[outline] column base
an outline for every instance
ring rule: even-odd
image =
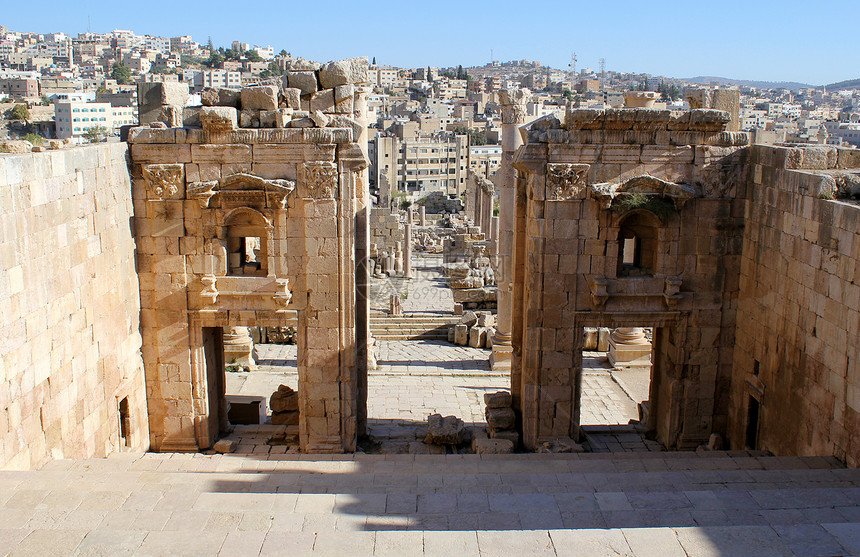
[[[619,343],[610,337],[609,342],[609,349],[607,356],[610,365],[617,368],[644,367],[651,367],[651,362],[652,345],[649,341],[643,344],[625,344]]]
[[[497,344],[493,343],[492,352],[489,359],[491,367],[493,371],[508,371],[511,369],[513,348],[511,345]]]

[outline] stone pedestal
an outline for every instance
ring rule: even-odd
[[[253,341],[249,333],[248,327],[233,327],[223,333],[224,354],[224,360],[227,365],[234,364],[251,367],[255,366],[255,362],[253,358]]]
[[[652,345],[646,338],[642,328],[618,328],[610,336],[608,358],[610,364],[617,368],[642,367],[651,365],[651,355]]]

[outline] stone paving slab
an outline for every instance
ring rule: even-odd
[[[768,457],[742,451],[711,453],[647,453],[643,455],[568,454],[564,455],[283,455],[252,456],[184,454],[126,454],[102,460],[56,461],[35,472],[0,472],[0,480],[10,495],[0,506],[0,511],[25,514],[29,519],[0,525],[0,555],[634,555],[638,556],[855,555],[860,551],[860,470],[844,470],[832,459]],[[770,524],[765,517],[772,510],[796,510],[791,524]],[[829,522],[819,520],[826,510]]]

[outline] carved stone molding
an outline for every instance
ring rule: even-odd
[[[568,200],[581,198],[583,195],[586,178],[590,165],[586,164],[548,163],[546,177],[546,196],[547,200]]]
[[[281,308],[286,308],[289,304],[292,298],[292,293],[289,288],[289,278],[283,278],[281,279],[276,279],[276,291],[272,298]]]
[[[213,275],[205,275],[201,277],[201,281],[203,284],[203,288],[200,293],[200,296],[206,305],[211,305],[216,304],[219,293],[216,287],[217,278]]]
[[[152,199],[161,200],[175,198],[182,198],[181,191],[184,185],[184,181],[185,177],[183,164],[151,164],[142,166],[142,173],[146,184],[147,194],[147,198]]]
[[[665,281],[665,286],[663,294],[665,303],[668,309],[674,309],[677,305],[678,301],[684,297],[680,294],[680,290],[682,283],[682,279],[679,277],[667,277]]]
[[[603,310],[609,297],[608,290],[607,291],[608,281],[604,278],[599,278],[591,276],[589,279],[589,286],[593,305],[596,310]]]
[[[305,189],[305,194],[310,197],[316,199],[331,199],[336,198],[338,187],[338,173],[335,163],[329,162],[305,162],[302,166],[302,179]]]

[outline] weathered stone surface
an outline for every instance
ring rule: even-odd
[[[501,430],[495,429],[490,431],[490,437],[493,439],[504,439],[512,442],[515,447],[519,445],[520,441],[520,434],[515,430]]]
[[[689,130],[694,131],[724,131],[727,124],[731,121],[731,117],[728,112],[717,110],[699,109],[689,111],[690,117]]]
[[[367,72],[368,68],[368,61],[367,57],[358,57],[349,59],[331,62],[323,65],[319,70],[320,85],[325,89],[333,88],[338,86],[350,84],[364,84],[368,82]]]
[[[213,449],[218,453],[225,454],[233,453],[237,447],[237,442],[232,439],[220,439],[213,445]]]
[[[424,442],[428,444],[459,445],[465,442],[469,441],[469,432],[465,427],[464,421],[454,416],[448,416],[444,417],[439,414],[433,414],[428,417],[428,429],[425,437]]]
[[[254,86],[241,88],[241,107],[243,110],[274,110],[278,108],[278,88],[274,86]]]
[[[302,95],[308,95],[317,91],[318,87],[316,75],[314,71],[291,71],[284,75],[284,79],[288,88],[300,89]],[[294,108],[300,108],[296,106],[291,106]]]
[[[202,126],[205,131],[214,132],[222,132],[231,131],[237,128],[238,120],[237,109],[230,107],[205,107],[201,109],[198,115]]]
[[[301,99],[302,90],[298,88],[286,87],[281,90],[281,92],[284,97],[286,108],[290,108],[294,110],[302,110]]]
[[[488,328],[484,327],[475,326],[470,329],[469,334],[469,347],[479,348],[483,347],[486,343],[487,333]]]
[[[480,327],[486,327],[490,328],[495,326],[495,316],[491,312],[487,311],[483,311],[478,314],[478,318],[477,325]]]
[[[458,345],[464,346],[468,344],[468,326],[463,324],[458,324],[454,326],[454,343]]]
[[[466,311],[460,319],[460,323],[464,324],[468,327],[471,327],[477,324],[478,318],[476,312],[472,311]]]
[[[335,105],[334,100],[333,90],[329,89],[320,91],[319,91],[311,95],[309,107],[311,113],[317,111],[329,113],[333,111]]]
[[[499,391],[494,393],[485,393],[483,397],[485,403],[488,408],[507,408],[511,407],[512,401],[512,396],[510,392],[504,391]]]
[[[319,110],[313,110],[310,117],[316,127],[326,127],[329,122],[329,117],[324,114]]]
[[[203,127],[199,117],[202,107],[196,106],[194,107],[184,107],[182,110],[182,115],[183,127],[197,127],[195,128]]]
[[[353,137],[356,138],[361,134],[364,128],[359,122],[349,117],[341,115],[331,115],[330,119],[327,127],[352,129]]]
[[[252,109],[243,109],[239,114],[239,126],[242,128],[256,128],[260,127],[260,111]]]
[[[508,439],[494,438],[492,439],[477,439],[473,444],[475,454],[509,454],[514,452],[514,443]]]
[[[201,94],[201,99],[203,106],[225,106],[237,108],[240,106],[240,92],[234,89],[224,88],[205,88]]]
[[[453,289],[458,289],[481,288],[484,286],[484,281],[483,277],[470,276],[460,279],[451,279],[449,282],[449,286]]]
[[[488,407],[485,412],[487,422],[491,429],[505,430],[514,428],[515,423],[515,413],[513,409],[509,408],[490,408]]]
[[[538,453],[573,453],[584,452],[584,448],[573,440],[568,438],[557,438],[555,440],[543,443],[538,449]]]
[[[472,288],[456,289],[452,291],[453,297],[455,302],[464,303],[472,302],[477,303],[491,301],[496,301],[497,297],[497,289],[494,287],[486,287],[482,288]]]
[[[273,412],[271,419],[273,425],[297,425],[299,422],[299,411],[287,411],[285,412]]]
[[[277,412],[298,411],[298,393],[287,385],[280,385],[277,391],[272,394],[270,398],[269,405],[273,412]]]
[[[138,105],[143,111],[143,107],[154,107],[160,105],[166,105],[182,107],[188,102],[189,94],[188,84],[175,82],[164,82],[162,83],[138,83]]]

